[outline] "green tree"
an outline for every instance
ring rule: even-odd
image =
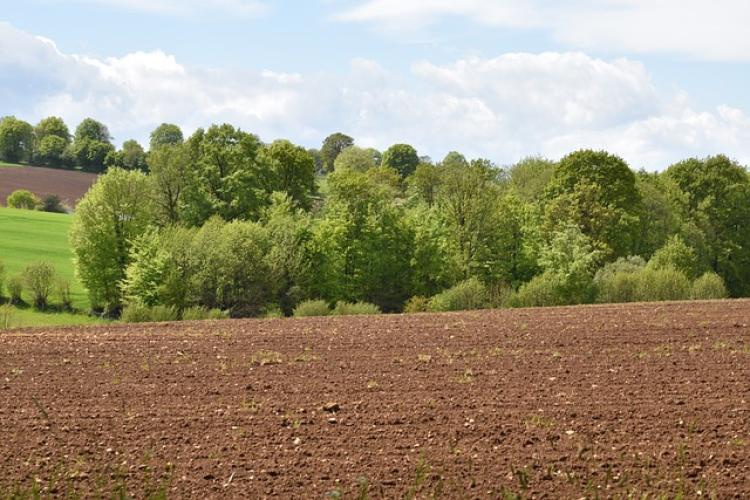
[[[206,132],[200,129],[187,141],[186,146],[191,158],[191,182],[185,193],[185,204],[184,221],[194,225],[200,225],[213,215],[218,215],[225,220],[246,219],[257,220],[263,207],[267,206],[266,178],[271,171],[267,155],[263,151],[263,146],[256,136],[246,133],[227,124],[211,126]]]
[[[574,223],[611,259],[632,254],[636,249],[642,214],[641,199],[635,183],[635,175],[623,160],[604,151],[581,150],[567,155],[557,165],[552,179],[546,190],[546,225],[548,234],[568,223]]]
[[[268,147],[268,153],[271,159],[270,165],[271,169],[270,182],[266,189],[271,192],[276,191],[285,192],[298,207],[308,210],[311,204],[311,197],[315,191],[315,166],[313,157],[303,148],[295,145],[285,140],[277,140]]]
[[[420,160],[416,150],[411,145],[405,144],[395,144],[385,151],[382,158],[382,165],[388,167],[394,168],[400,174],[402,178],[405,178],[413,173],[419,164]]]
[[[407,191],[410,198],[418,202],[423,202],[432,207],[436,201],[441,181],[441,177],[440,170],[434,164],[427,162],[421,162],[416,168],[414,173],[407,178],[407,183],[408,187]]]
[[[15,163],[22,161],[29,161],[32,155],[34,135],[33,134],[33,127],[28,123],[11,116],[7,116],[0,119],[0,160]]]
[[[36,146],[35,156],[35,160],[41,164],[53,166],[60,166],[64,164],[64,154],[66,149],[70,144],[71,138],[69,129],[62,118],[52,116],[41,120],[34,129],[35,142]]]
[[[150,133],[150,139],[149,150],[152,151],[162,146],[171,145],[178,145],[183,143],[184,139],[182,131],[178,125],[166,123],[163,123]]]
[[[90,118],[85,118],[76,129],[74,137],[74,141],[71,147],[71,153],[77,163],[87,169],[96,172],[103,172],[105,169],[105,162],[108,156],[116,150],[111,143],[111,137],[108,128],[102,123]]]
[[[655,252],[648,263],[648,268],[655,269],[673,268],[683,273],[688,279],[694,279],[705,270],[701,266],[694,249],[687,245],[679,235],[674,235],[668,239],[664,246]]]
[[[723,278],[732,296],[750,296],[750,182],[746,169],[722,155],[702,159],[689,159],[670,166],[665,173],[666,177],[677,185],[677,193],[671,193],[674,201],[680,208],[682,217],[692,229],[691,237],[685,239],[701,253],[700,244],[694,244],[695,239],[705,242],[706,261],[709,268]]]
[[[343,150],[354,145],[354,140],[350,137],[342,133],[335,133],[327,136],[322,145],[320,152],[323,162],[323,166],[327,172],[334,172],[334,162]]]
[[[80,123],[76,129],[74,138],[76,142],[84,140],[88,140],[106,143],[111,143],[112,138],[108,129],[104,124],[91,118],[86,118]]]
[[[77,206],[70,235],[77,275],[88,290],[93,305],[109,311],[118,311],[122,304],[121,283],[125,276],[125,271],[130,261],[130,251],[133,241],[144,233],[153,219],[151,184],[146,175],[138,171],[126,171],[118,168],[114,168],[99,178]]]
[[[541,200],[548,185],[554,174],[555,168],[555,163],[540,157],[527,157],[510,167],[508,174],[511,188],[522,200],[529,202],[537,202]]]
[[[334,170],[345,170],[343,169],[355,170],[361,172],[365,172],[370,169],[375,167],[375,163],[372,154],[369,150],[357,147],[358,146],[351,146],[344,149],[337,157],[334,163]]]
[[[124,142],[121,150],[122,156],[122,167],[128,170],[140,170],[144,171],[147,169],[146,156],[144,149],[136,140],[129,140]]]
[[[185,192],[191,181],[190,158],[186,147],[180,144],[175,145],[167,144],[151,150],[146,158],[150,173],[149,177],[153,184],[154,206],[156,220],[161,225],[172,225],[181,222],[184,205]]]

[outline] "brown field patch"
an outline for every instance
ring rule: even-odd
[[[14,191],[20,189],[29,190],[41,198],[51,194],[58,195],[66,206],[74,207],[96,180],[97,174],[41,167],[18,167],[16,168],[0,168],[0,206],[5,206],[7,197]]]
[[[582,498],[641,497],[658,493],[689,498],[748,498],[750,487],[750,300],[470,312],[461,314],[225,321],[25,330],[0,335],[0,493],[40,491],[44,495],[107,496],[118,488],[137,498],[160,492],[174,498]]]

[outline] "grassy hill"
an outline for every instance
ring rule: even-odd
[[[0,208],[0,256],[5,266],[6,278],[20,273],[28,263],[43,260],[53,264],[58,274],[70,280],[74,308],[88,310],[90,306],[85,289],[75,277],[71,251],[68,240],[68,233],[73,217],[69,215],[4,208]],[[93,322],[92,318],[82,315],[60,314],[47,314],[29,309],[20,309],[15,314],[15,326],[74,324]],[[23,300],[29,301],[26,293]]]

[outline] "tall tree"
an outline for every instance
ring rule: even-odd
[[[182,144],[184,141],[183,132],[178,125],[167,123],[163,123],[150,133],[150,140],[149,149],[154,150],[161,146],[168,145],[175,145]]]
[[[416,169],[420,162],[417,152],[411,145],[405,144],[395,144],[386,150],[382,158],[382,165],[388,167],[395,168],[403,179],[412,174]]]
[[[70,235],[77,275],[88,290],[93,305],[109,311],[118,311],[122,303],[121,281],[125,278],[125,271],[130,261],[131,242],[144,233],[153,219],[151,185],[145,174],[137,171],[126,171],[118,168],[114,168],[99,178],[77,206]]]
[[[97,172],[103,172],[105,169],[105,161],[108,155],[114,151],[114,147],[111,143],[111,137],[108,128],[102,123],[90,118],[85,118],[76,129],[72,149],[73,154],[78,164],[90,170]]]
[[[64,155],[66,150],[70,144],[71,136],[68,127],[61,118],[52,116],[43,119],[38,123],[34,130],[35,142],[35,160],[43,165],[58,166],[62,165],[65,160]]]
[[[313,157],[303,148],[295,145],[285,140],[277,140],[267,148],[271,159],[270,166],[272,170],[269,181],[268,191],[280,191],[285,193],[289,196],[296,206],[306,210],[310,208],[311,198],[315,191],[315,166]]]
[[[184,209],[184,201],[185,191],[190,184],[190,177],[192,173],[190,169],[190,158],[186,147],[180,144],[175,145],[165,144],[150,151],[147,158],[150,174],[149,176],[153,183],[153,192],[155,199],[154,208],[157,219],[160,225],[173,225],[182,221],[182,213]]]
[[[343,150],[354,145],[354,140],[349,136],[338,132],[328,136],[324,141],[320,152],[323,160],[323,166],[327,172],[332,172],[335,168],[334,163],[336,159]]]
[[[33,127],[28,123],[12,116],[8,116],[0,119],[0,160],[15,163],[22,161],[30,161],[33,149]]]
[[[337,157],[334,163],[334,170],[343,170],[345,169],[363,172],[375,167],[375,162],[372,154],[370,150],[365,149],[355,146],[351,146],[344,149]]]

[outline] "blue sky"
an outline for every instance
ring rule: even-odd
[[[87,115],[107,122],[117,143],[132,137],[146,143],[149,131],[164,120],[180,124],[188,134],[198,127],[226,121],[258,134],[266,141],[281,137],[314,147],[331,131],[346,131],[362,145],[384,148],[395,142],[411,142],[423,153],[438,159],[453,149],[508,165],[526,155],[539,154],[554,158],[580,147],[605,148],[623,156],[635,168],[659,169],[681,158],[723,152],[750,164],[750,38],[744,34],[750,19],[750,6],[735,0],[596,0],[547,1],[475,0],[280,0],[29,0],[4,6],[0,26],[0,114],[14,114],[31,122],[53,113],[64,117],[72,128]]]

